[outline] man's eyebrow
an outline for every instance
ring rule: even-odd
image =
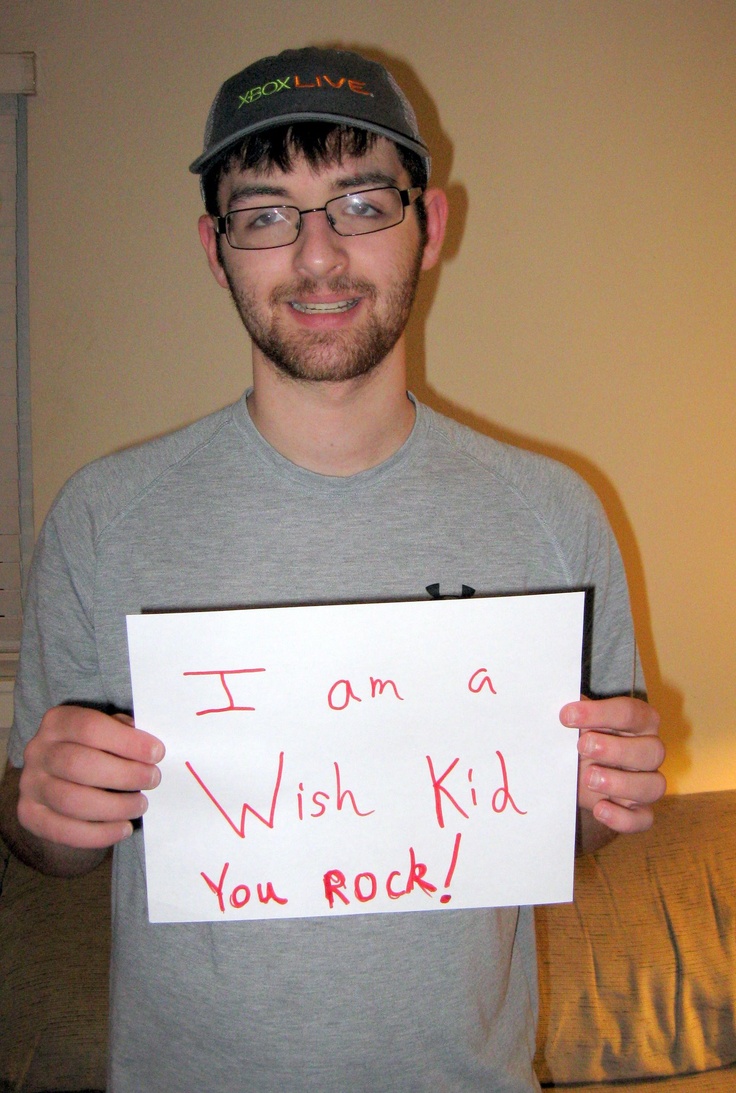
[[[336,177],[330,184],[331,189],[338,194],[376,186],[397,186],[396,177],[383,171],[373,170]],[[228,207],[232,208],[237,202],[255,197],[274,197],[288,201],[294,200],[287,187],[276,185],[264,181],[239,184],[228,197]]]
[[[334,189],[343,190],[348,190],[370,186],[397,186],[397,180],[394,176],[382,171],[367,171],[345,176],[341,176],[335,179],[332,184]]]
[[[288,190],[284,187],[277,186],[263,182],[259,183],[243,184],[236,187],[228,197],[228,206],[232,207],[236,202],[253,197],[276,197],[284,199],[288,199],[289,195]]]

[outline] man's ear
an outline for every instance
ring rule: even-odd
[[[213,217],[208,214],[204,214],[199,218],[198,225],[199,235],[206,254],[209,266],[213,275],[220,286],[228,289],[228,283],[226,275],[220,260],[217,235]]]
[[[428,270],[436,264],[439,258],[446,229],[448,214],[448,204],[445,192],[437,187],[426,190],[423,197],[427,218],[427,242],[424,249],[421,266],[421,270]]]

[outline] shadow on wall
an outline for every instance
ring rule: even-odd
[[[554,459],[572,468],[593,488],[603,505],[619,544],[627,575],[638,644],[650,700],[660,713],[662,721],[661,734],[667,749],[666,769],[669,793],[678,793],[681,779],[692,766],[688,743],[692,727],[684,712],[684,694],[662,676],[659,667],[640,552],[634,531],[614,486],[601,470],[587,458],[569,449],[537,440],[495,424],[452,402],[432,389],[426,382],[423,371],[423,325],[420,320],[409,335],[409,353],[412,364],[409,386],[419,399],[434,409],[479,432],[495,439]]]

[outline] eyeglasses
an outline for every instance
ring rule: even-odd
[[[400,224],[405,219],[405,209],[419,198],[423,191],[420,187],[403,190],[393,187],[382,187],[344,195],[331,199],[322,207],[301,210],[291,206],[274,206],[239,208],[214,219],[216,234],[225,234],[228,242],[235,249],[254,250],[276,248],[293,244],[299,236],[303,215],[324,211],[331,227],[338,235],[347,237],[374,233]]]

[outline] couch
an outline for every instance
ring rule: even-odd
[[[537,909],[540,980],[540,1016],[536,1065],[543,1087],[587,1090],[593,1093],[722,1093],[736,1090],[736,790],[666,798],[658,804],[655,826],[649,833],[620,839],[576,864],[576,902]],[[41,877],[21,864],[0,843],[0,1093],[104,1089],[109,933],[109,863],[87,877],[70,880]]]

